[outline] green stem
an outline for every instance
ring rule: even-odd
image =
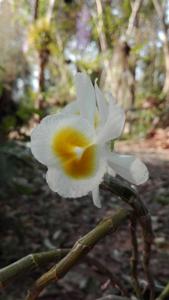
[[[137,268],[138,264],[138,247],[136,231],[137,229],[137,221],[134,217],[131,219],[130,226],[131,241],[132,249],[132,255],[130,260],[131,270],[131,276],[133,288],[135,292],[138,299],[142,299],[141,289],[140,288],[138,278],[138,272]]]
[[[154,282],[152,274],[150,269],[151,247],[154,238],[152,229],[151,218],[148,210],[144,204],[141,200],[137,192],[137,191],[130,187],[130,185],[125,182],[122,182],[117,178],[108,177],[107,182],[102,184],[101,187],[104,189],[108,190],[113,194],[119,197],[125,202],[133,208],[135,217],[141,225],[143,237],[144,245],[143,258],[143,262],[144,272],[148,282],[150,290],[150,300],[154,300],[155,298],[154,286]]]
[[[62,258],[68,253],[69,249],[56,249],[58,250],[53,250],[45,252],[30,254],[23,258],[13,263],[8,266],[1,269],[0,270],[0,287],[3,288],[7,286],[10,283],[17,277],[21,275],[25,275],[25,273],[27,273],[41,266],[51,262],[54,262],[54,260],[59,260]]]
[[[57,249],[55,250],[38,253],[28,255],[25,257],[13,263],[2,269],[0,269],[0,286],[1,288],[5,288],[17,278],[20,276],[24,276],[28,274],[30,272],[37,268],[39,268],[49,263],[53,262],[53,263],[61,259],[66,255],[69,253],[70,249]],[[108,277],[109,277],[110,280],[113,286],[117,286],[122,293],[123,295],[127,295],[127,291],[126,290],[121,283],[118,277],[111,273],[111,272],[104,264],[92,257],[88,255],[84,258],[86,260],[85,261],[89,266],[93,265],[98,269],[100,273]]]
[[[27,296],[25,300],[33,300],[37,299],[42,290],[51,282],[56,281],[63,277],[73,266],[79,262],[81,258],[85,256],[95,245],[99,241],[109,233],[114,232],[118,229],[121,224],[131,216],[131,212],[124,209],[120,209],[117,213],[112,216],[108,217],[104,219],[91,231],[83,237],[77,241],[69,253],[57,264],[51,269],[40,277],[35,283],[32,289]]]
[[[168,283],[160,295],[157,299],[158,300],[165,300],[169,299],[169,283]]]

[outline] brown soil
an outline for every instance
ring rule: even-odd
[[[1,266],[4,266],[30,253],[35,252],[48,250],[55,247],[60,248],[71,247],[78,238],[86,233],[93,228],[101,218],[115,210],[122,205],[121,201],[111,196],[109,192],[101,191],[103,206],[102,210],[95,208],[89,196],[81,199],[63,199],[50,191],[45,181],[42,177],[45,171],[41,170],[28,181],[35,186],[30,195],[18,192],[6,197],[2,197],[0,214],[1,230]],[[163,286],[168,282],[169,276],[169,267],[168,263],[169,259],[169,186],[169,154],[167,150],[158,151],[154,148],[146,147],[146,145],[136,143],[128,144],[121,142],[117,148],[122,152],[135,152],[144,159],[148,166],[150,173],[150,178],[147,183],[139,187],[139,192],[143,200],[149,209],[152,216],[153,227],[155,235],[151,265],[154,277],[157,285]],[[55,299],[62,300],[93,300],[98,298],[105,294],[119,294],[118,290],[109,283],[106,277],[93,267],[89,267],[84,262],[71,270],[57,285],[53,284],[47,289],[44,292],[40,299],[49,300]],[[131,252],[131,247],[128,226],[126,223],[114,236],[109,235],[92,250],[91,254],[97,259],[110,268],[112,272],[118,276],[124,283],[129,291],[131,291],[130,282],[130,275],[129,260]],[[18,278],[17,281],[6,288],[0,297],[3,300],[23,300],[27,290],[33,282],[45,269]],[[143,285],[145,285],[145,280],[143,275],[141,262],[142,254],[142,240],[139,233],[139,248],[140,252],[139,265],[139,270]]]

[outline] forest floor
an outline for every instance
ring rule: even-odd
[[[15,185],[15,190],[11,188],[10,184],[3,187],[0,215],[1,230],[0,234],[1,242],[1,247],[0,251],[2,267],[30,253],[44,251],[56,248],[70,248],[78,238],[86,233],[94,227],[98,222],[102,218],[123,205],[119,199],[112,197],[109,192],[101,191],[103,207],[100,210],[93,206],[92,201],[89,197],[84,197],[80,199],[64,199],[49,190],[44,178],[45,170],[39,166],[37,162],[33,161],[30,170],[28,164],[30,163],[27,156],[23,160],[23,166],[13,173]],[[164,286],[169,280],[169,183],[169,150],[155,147],[147,142],[134,143],[120,142],[117,147],[122,153],[135,153],[139,156],[147,163],[150,173],[150,178],[148,182],[138,188],[140,194],[142,199],[150,211],[155,235],[152,254],[151,267],[157,285]],[[45,290],[40,299],[49,300],[57,299],[60,300],[95,300],[106,294],[115,294],[119,291],[112,286],[107,278],[94,268],[82,263],[72,269],[57,285],[53,283],[50,287]],[[95,247],[91,252],[92,256],[104,264],[126,284],[129,290],[130,272],[129,262],[131,253],[131,247],[128,224],[124,224],[118,232],[114,235],[109,235],[99,243]],[[23,300],[27,290],[33,283],[33,280],[48,269],[43,269],[27,275],[23,276],[6,288],[0,296],[0,300]],[[142,241],[140,233],[139,235],[139,270],[142,284],[145,285],[145,279],[143,274],[141,262],[142,255]]]

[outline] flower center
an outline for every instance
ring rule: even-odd
[[[65,127],[56,132],[52,140],[52,144],[51,145],[53,153],[58,157],[62,167],[66,174],[70,176],[75,179],[84,179],[93,176],[96,171],[97,163],[97,146],[93,144],[91,140],[83,133],[76,129],[71,127]]]

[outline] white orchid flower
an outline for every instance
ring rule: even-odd
[[[129,155],[122,155],[111,151],[109,145],[110,141],[120,136],[124,127],[125,117],[123,109],[115,103],[114,99],[109,96],[109,105],[95,82],[95,88],[91,82],[90,78],[84,73],[77,73],[75,79],[77,94],[77,100],[66,106],[61,113],[56,114],[45,117],[37,127],[33,131],[31,135],[31,149],[33,154],[38,161],[47,166],[48,169],[46,177],[47,182],[50,188],[62,196],[68,198],[80,197],[92,192],[93,199],[94,203],[97,207],[101,207],[99,195],[99,185],[102,181],[105,173],[109,173],[114,175],[118,174],[131,183],[138,185],[144,183],[148,178],[148,171],[145,165],[139,159]]]

